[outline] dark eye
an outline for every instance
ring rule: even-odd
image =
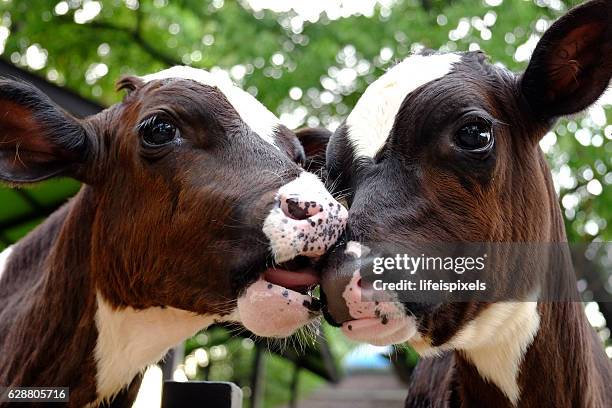
[[[464,150],[472,151],[485,150],[492,145],[492,132],[491,127],[489,124],[478,122],[473,122],[462,126],[455,134],[455,142],[457,146]]]
[[[140,130],[144,143],[151,146],[158,146],[168,144],[178,137],[179,133],[178,128],[171,123],[163,119],[157,118],[153,118],[144,122],[140,127]]]

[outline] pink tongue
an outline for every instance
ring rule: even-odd
[[[291,271],[280,269],[270,268],[265,271],[264,276],[265,280],[269,282],[289,289],[296,288],[313,286],[319,283],[319,277],[312,270],[307,268],[300,271]]]

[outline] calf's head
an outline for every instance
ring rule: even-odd
[[[345,122],[333,135],[327,150],[327,163],[330,179],[338,179],[342,188],[350,191],[346,246],[338,247],[331,256],[321,285],[328,302],[328,318],[342,325],[343,332],[350,338],[375,344],[401,343],[409,339],[421,352],[442,347],[453,348],[467,341],[467,333],[460,342],[456,335],[471,320],[491,306],[482,302],[420,304],[364,301],[359,272],[350,268],[348,274],[338,271],[369,250],[389,246],[406,247],[414,243],[447,242],[547,242],[564,240],[563,226],[549,172],[538,143],[558,117],[586,109],[607,89],[612,73],[612,2],[594,1],[577,7],[553,24],[540,40],[525,72],[516,74],[488,62],[482,52],[413,55],[395,66],[368,87]],[[498,316],[497,322],[478,334],[478,341],[484,341],[511,318],[533,307],[529,302]],[[512,276],[497,276],[501,280],[511,280]]]
[[[71,176],[86,183],[80,196],[84,205],[91,209],[91,225],[82,225],[89,232],[92,279],[99,297],[115,308],[167,306],[202,314],[223,316],[238,320],[258,335],[285,336],[309,321],[317,306],[305,291],[319,280],[304,261],[298,271],[274,269],[273,264],[321,256],[342,232],[347,212],[328,193],[319,179],[298,166],[307,159],[295,134],[280,124],[276,117],[249,94],[203,70],[179,66],[150,76],[123,78],[118,87],[128,91],[123,101],[96,115],[82,120],[69,116],[31,85],[6,79],[0,80],[0,179],[17,186],[57,176]]]

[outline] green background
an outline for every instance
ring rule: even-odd
[[[449,51],[483,49],[492,60],[514,70],[523,70],[533,45],[552,21],[575,3],[556,0],[421,0],[394,0],[372,1],[357,13],[348,1],[269,1],[276,9],[261,8],[262,1],[203,0],[162,0],[47,1],[0,0],[0,57],[106,106],[121,100],[121,94],[114,91],[114,83],[121,75],[150,73],[172,65],[183,64],[226,72],[237,83],[254,95],[291,127],[324,126],[334,129],[343,120],[367,85],[392,64],[422,47]],[[608,225],[612,220],[612,145],[611,106],[561,122],[542,143],[556,181],[570,242],[611,241],[612,230]],[[80,187],[73,180],[55,180],[21,191],[0,187],[0,249],[17,240]],[[188,352],[202,347],[211,356],[209,366],[198,368],[197,378],[232,379],[245,385],[252,347],[240,339],[212,341],[210,335],[205,342],[190,341]],[[288,399],[287,363],[272,356],[265,405],[272,406]],[[326,328],[338,358],[350,348],[332,328]],[[303,390],[309,390],[321,381],[308,374],[301,382]],[[595,322],[603,339],[609,342],[609,331],[600,320]],[[225,347],[225,353],[212,352],[211,348],[218,345]]]

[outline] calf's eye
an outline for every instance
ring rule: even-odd
[[[485,150],[492,145],[492,132],[491,127],[489,124],[477,122],[473,122],[462,126],[455,134],[455,142],[458,147],[464,150],[473,151]]]
[[[171,142],[179,136],[179,131],[177,127],[171,123],[163,119],[153,118],[146,121],[140,126],[140,130],[144,143],[150,146],[159,146],[167,144]]]

